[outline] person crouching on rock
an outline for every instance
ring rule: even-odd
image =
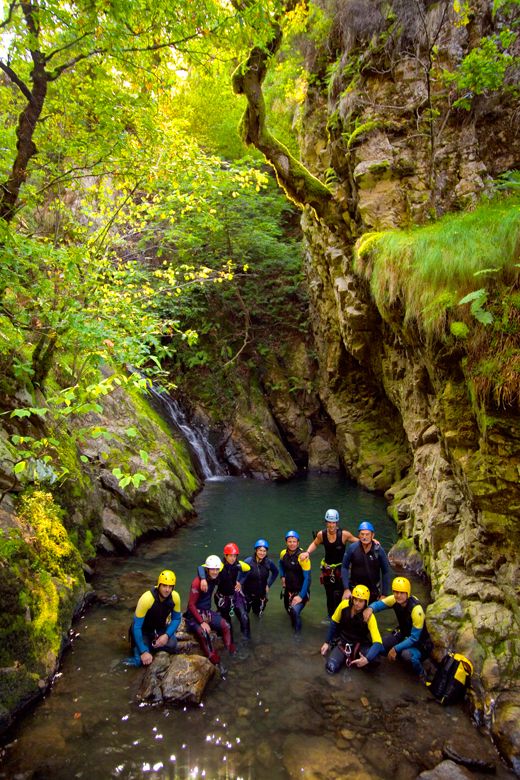
[[[155,652],[164,651],[171,654],[176,653],[177,641],[175,634],[181,619],[180,595],[173,589],[177,580],[174,572],[170,570],[164,570],[158,576],[157,585],[152,589],[147,591],[139,598],[130,631],[130,636],[133,649],[133,657],[127,660],[127,665],[146,666],[152,663]]]
[[[397,618],[398,626],[390,635],[383,640],[384,650],[388,658],[392,662],[399,658],[409,665],[422,681],[426,682],[426,674],[422,663],[431,653],[433,646],[426,624],[424,611],[418,599],[411,595],[411,584],[407,578],[398,576],[392,582],[392,595],[371,603],[365,612],[365,618],[386,609],[393,608]]]
[[[367,606],[370,595],[369,589],[363,585],[358,585],[353,588],[350,598],[342,600],[332,616],[327,639],[321,648],[321,654],[325,656],[331,647],[333,648],[326,662],[326,670],[331,674],[338,672],[344,665],[361,668],[371,663],[383,650],[382,640],[376,620],[372,614],[366,623],[363,614]]]
[[[211,603],[213,592],[217,586],[219,574],[223,564],[217,555],[209,555],[203,566],[207,587],[204,591],[201,587],[201,577],[197,575],[191,584],[187,610],[185,616],[188,630],[196,636],[204,655],[215,665],[220,664],[220,657],[218,653],[213,647],[211,640],[211,633],[212,629],[222,636],[225,647],[232,655],[236,653],[236,648],[232,641],[230,624],[218,613],[211,609]]]

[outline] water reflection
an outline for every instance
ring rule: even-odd
[[[331,476],[278,485],[239,479],[210,481],[197,500],[198,521],[172,538],[146,543],[134,557],[100,560],[94,585],[105,601],[91,610],[76,626],[77,637],[50,696],[24,720],[7,750],[0,777],[66,780],[73,778],[204,778],[256,780],[379,778],[409,779],[441,760],[443,742],[456,736],[476,753],[490,749],[459,707],[442,709],[418,683],[398,667],[389,671],[385,660],[372,672],[348,669],[333,677],[326,675],[319,649],[327,632],[325,597],[317,578],[321,550],[313,555],[314,578],[311,601],[304,611],[302,643],[296,643],[279,597],[279,580],[273,586],[268,607],[261,619],[252,618],[252,643],[240,645],[237,659],[224,659],[230,670],[225,681],[215,679],[200,707],[173,709],[137,704],[135,697],[142,671],[120,667],[119,660],[128,652],[127,631],[137,599],[164,567],[176,570],[183,608],[196,567],[210,553],[220,553],[225,542],[237,541],[243,558],[250,554],[255,538],[265,535],[271,543],[271,557],[277,559],[287,529],[295,526],[307,546],[330,506],[339,509],[343,526],[353,530],[361,519],[371,519],[383,544],[388,547],[395,533],[382,500]],[[393,625],[393,615],[384,613],[379,625]],[[498,778],[513,777],[500,765]]]

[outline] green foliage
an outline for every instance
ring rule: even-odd
[[[55,504],[52,494],[39,490],[22,495],[20,503],[19,518],[25,526],[27,537],[30,541],[38,559],[38,568],[43,569],[51,575],[59,577],[62,581],[76,581],[81,568],[81,559],[77,550],[72,543],[63,524],[63,511]]]
[[[360,117],[355,118],[354,126],[351,131],[342,133],[343,138],[346,142],[347,150],[351,149],[353,145],[363,137],[381,125],[381,119],[374,119],[363,121],[362,122]]]
[[[520,238],[520,202],[517,196],[484,202],[472,212],[448,215],[425,227],[365,234],[357,243],[355,266],[370,282],[372,291],[379,308],[383,312],[398,299],[403,302],[406,321],[415,319],[424,327],[424,314],[433,297],[445,292],[447,307],[473,290],[475,274],[491,267],[496,269],[495,281],[513,279],[518,275],[515,266]],[[429,321],[429,330],[443,325],[443,316]]]
[[[455,72],[444,71],[444,78],[446,82],[455,86],[458,91],[464,93],[454,101],[454,106],[470,110],[474,96],[494,91],[503,90],[518,94],[518,86],[506,85],[506,74],[511,67],[519,64],[520,60],[511,53],[518,34],[507,28],[495,35],[482,38],[478,46],[473,49],[464,58]]]
[[[517,195],[482,202],[473,212],[449,215],[430,225],[409,230],[368,233],[358,241],[355,268],[369,280],[377,306],[383,317],[390,321],[397,316],[403,317],[404,324],[414,322],[428,339],[447,340],[446,324],[452,337],[464,343],[466,354],[464,361],[466,374],[474,385],[478,402],[491,402],[503,407],[517,404],[519,399],[520,347],[520,312],[518,287],[520,266],[518,255],[520,244],[520,202]],[[475,289],[475,278],[486,284]],[[469,303],[468,315],[464,310]]]

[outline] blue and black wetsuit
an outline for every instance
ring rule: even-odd
[[[174,590],[164,600],[161,597],[157,586],[141,595],[136,608],[130,633],[135,662],[138,666],[141,662],[141,654],[148,652],[153,654],[159,651],[164,651],[170,653],[175,653],[177,644],[175,633],[181,620],[180,601],[179,594]],[[154,648],[153,643],[157,638],[165,633],[169,637],[167,644],[159,648]]]
[[[350,544],[346,550],[343,560],[341,572],[344,589],[352,590],[356,585],[361,584],[369,588],[370,594],[370,601],[374,601],[379,598],[380,594],[388,594],[391,590],[390,582],[391,572],[387,556],[380,544],[372,541],[370,547],[367,552],[360,541]]]
[[[310,598],[311,564],[308,558],[304,561],[300,561],[300,557],[302,550],[299,546],[293,553],[286,548],[280,552],[279,571],[281,577],[285,578],[284,601],[285,610],[289,613],[294,630],[296,634],[300,634],[302,625],[301,618],[301,613]],[[292,603],[295,596],[299,596],[303,600],[295,604]]]
[[[418,599],[411,594],[404,605],[400,605],[396,602],[395,597],[391,595],[369,605],[375,614],[387,608],[393,608],[397,618],[398,626],[391,635],[384,637],[383,642],[385,653],[394,648],[398,656],[412,667],[413,671],[422,677],[426,674],[422,663],[431,653],[433,646],[426,624],[424,611]]]
[[[246,558],[244,562],[250,567],[250,571],[240,573],[238,579],[241,584],[246,601],[248,611],[252,610],[254,614],[259,615],[262,613],[268,600],[267,593],[267,589],[271,587],[278,575],[278,570],[275,564],[267,556],[260,560],[254,555]]]

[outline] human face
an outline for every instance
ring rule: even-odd
[[[374,535],[372,531],[366,530],[361,530],[359,533],[359,540],[360,540],[362,544],[367,545],[371,543],[373,539]]]
[[[288,538],[287,536],[286,544],[289,551],[295,551],[298,547],[298,540],[297,538],[293,536],[289,536]]]
[[[171,593],[173,589],[172,585],[167,585],[163,583],[161,583],[158,587],[159,594],[162,599],[164,599],[168,597]]]
[[[355,597],[352,597],[352,606],[355,613],[359,613],[360,612],[365,608],[366,604],[366,600]]]
[[[256,555],[257,559],[261,560],[265,558],[267,554],[267,550],[268,549],[263,546],[261,546],[256,548]]]
[[[402,591],[395,591],[394,589],[393,594],[397,604],[402,605],[406,604],[408,597],[407,593]]]
[[[219,573],[219,569],[217,568],[208,568],[207,570],[208,574],[211,579],[215,579],[217,578]]]
[[[227,563],[232,564],[236,562],[238,556],[236,555],[238,554],[225,554],[224,557]]]
[[[327,532],[330,536],[336,532],[338,525],[336,522],[328,521],[327,520],[326,525]]]

